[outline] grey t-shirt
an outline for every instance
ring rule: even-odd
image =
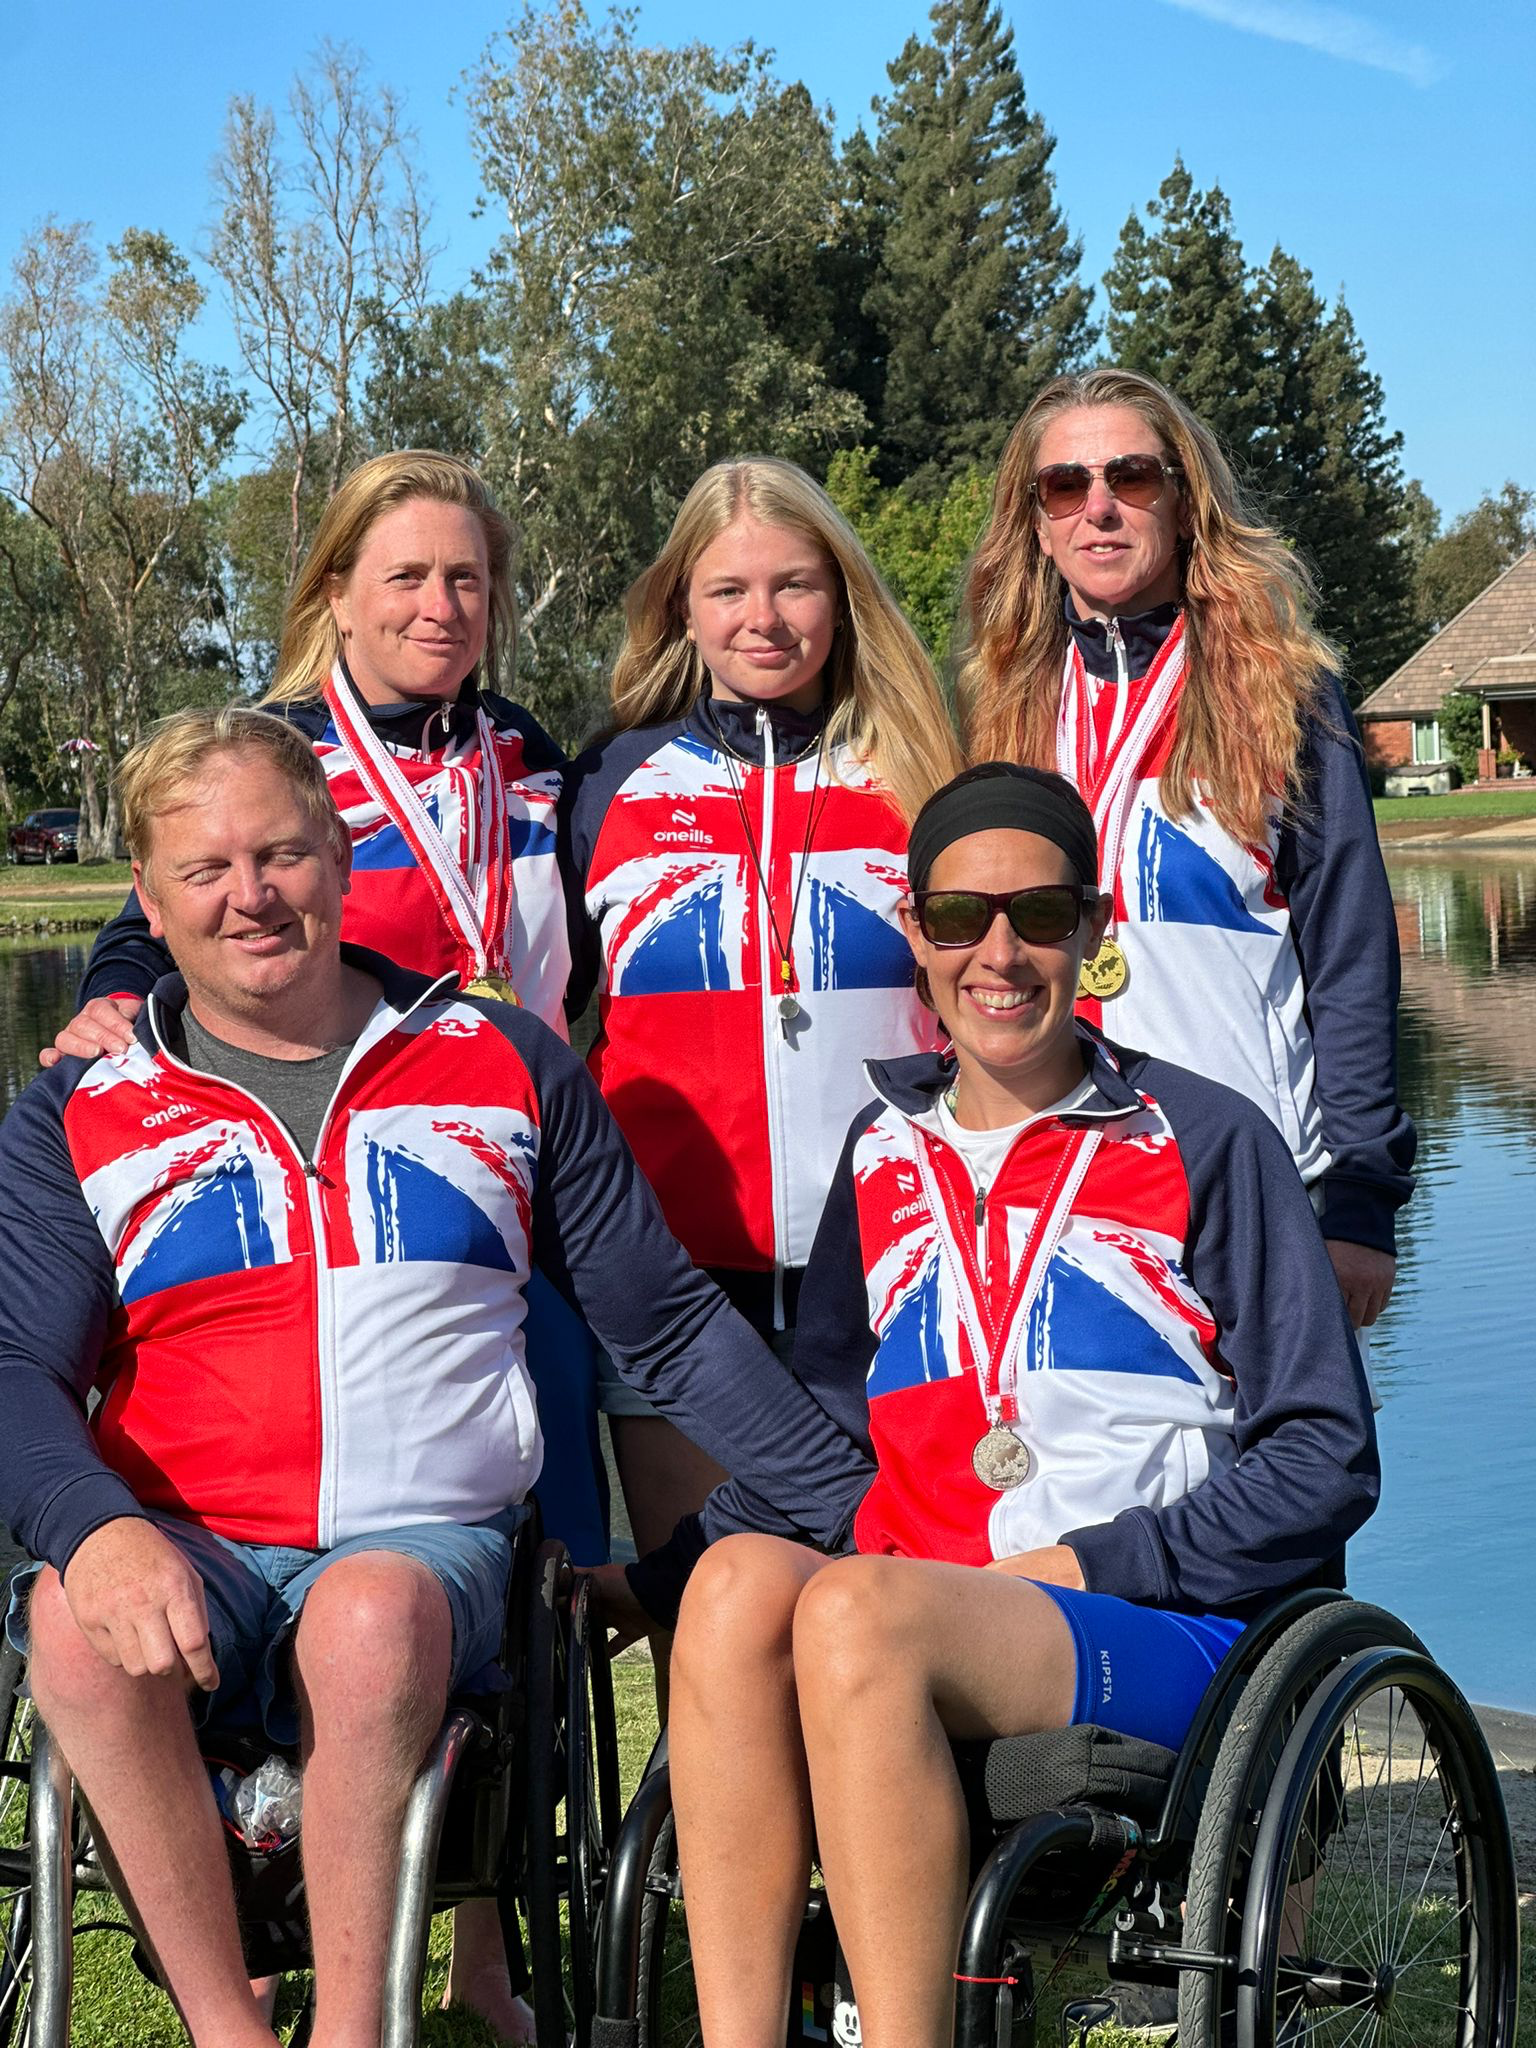
[[[182,1044],[169,1047],[191,1067],[231,1082],[255,1096],[292,1134],[306,1159],[312,1159],[322,1120],[355,1042],[349,1042],[310,1059],[288,1060],[259,1055],[227,1043],[208,1033],[187,1008],[180,1015]]]

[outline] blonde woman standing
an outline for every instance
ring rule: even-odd
[[[928,659],[845,519],[810,477],[781,459],[751,458],[715,465],[689,491],[662,552],[630,589],[609,734],[574,764],[561,806],[576,921],[572,1011],[597,987],[600,1025],[590,1064],[676,1235],[755,1325],[787,1356],[799,1285],[848,1118],[863,1096],[862,1059],[925,1049],[934,1039],[899,923],[908,824],[928,794],[953,772],[959,756]],[[637,1543],[644,1554],[706,1495],[718,1472],[689,1443],[618,1388],[602,1387]]]
[[[1169,392],[1150,378],[1107,366],[1051,382],[1017,423],[1000,463],[991,522],[974,556],[967,592],[968,654],[960,680],[970,755],[1060,769],[1088,799],[1100,834],[1100,874],[1114,898],[1104,945],[1084,969],[1081,1011],[1113,1036],[1230,1084],[1262,1107],[1284,1136],[1313,1199],[1353,1322],[1366,1328],[1385,1306],[1395,1275],[1394,1213],[1410,1192],[1415,1132],[1398,1099],[1395,1042],[1399,954],[1359,740],[1335,670],[1337,657],[1313,625],[1311,580],[1295,553],[1247,507],[1215,436]]]

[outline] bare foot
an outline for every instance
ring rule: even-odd
[[[473,2011],[490,2025],[505,2048],[535,2048],[536,2032],[533,2011],[525,1999],[511,1995],[504,1975],[499,1985],[481,1979],[471,1988],[446,1987],[440,2009],[456,2008]]]

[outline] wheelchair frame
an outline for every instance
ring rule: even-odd
[[[955,2048],[1006,2048],[1035,2040],[1036,1965],[1050,1983],[1065,1958],[1103,1961],[1112,1979],[1177,1986],[1183,2048],[1285,2048],[1320,2013],[1318,2038],[1355,2044],[1387,2038],[1387,2015],[1408,1996],[1403,1957],[1384,1952],[1401,1934],[1401,1913],[1349,1933],[1338,1954],[1283,1958],[1288,1891],[1297,1892],[1299,1843],[1318,1868],[1343,1817],[1337,1796],[1319,1822],[1321,1792],[1340,1786],[1338,1759],[1360,1706],[1380,1693],[1412,1703],[1450,1804],[1443,1830],[1457,1886],[1458,2003],[1447,2048],[1513,2048],[1519,1965],[1518,1901],[1507,1819],[1488,1747],[1466,1701],[1400,1620],[1339,1594],[1311,1590],[1286,1597],[1245,1630],[1220,1666],[1170,1771],[1157,1817],[1149,1823],[1089,1798],[1075,1798],[1018,1823],[995,1824],[968,1899],[957,1963]],[[660,1744],[615,1841],[597,1969],[597,2012],[591,2048],[671,2048],[659,1997],[678,1882],[665,1751]],[[1063,2048],[1109,2014],[1101,2001],[1077,2000],[1062,2011]],[[1040,1883],[1073,1901],[1071,1910],[1039,1915]],[[1060,1736],[1014,1738],[988,1750],[1049,1744]]]
[[[413,2048],[419,2038],[428,1933],[433,1912],[474,1897],[495,1896],[516,1984],[523,1908],[532,1960],[532,2002],[541,2039],[586,2041],[591,2016],[592,1934],[601,1911],[609,1853],[620,1816],[612,1682],[603,1634],[592,1626],[588,1589],[559,1542],[539,1542],[532,1522],[515,1537],[501,1656],[511,1686],[482,1698],[454,1700],[409,1795],[403,1827],[384,1991],[381,2048]],[[0,2048],[68,2048],[75,1936],[101,1930],[137,1932],[115,1918],[74,1925],[76,1892],[111,1892],[63,1758],[34,1709],[16,1698],[22,1660],[9,1650],[0,1671],[8,1729],[2,1786],[9,1800],[28,1798],[22,1842],[0,1849]],[[570,1973],[562,1956],[561,1901],[570,1921]],[[308,2038],[310,2010],[307,2004],[290,2039],[297,2048]],[[286,1967],[308,1968],[308,1956],[295,1953]]]

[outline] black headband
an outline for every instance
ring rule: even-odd
[[[939,854],[960,839],[988,830],[1011,829],[1033,833],[1050,841],[1066,854],[1079,881],[1090,891],[1098,886],[1098,839],[1090,811],[1072,784],[1055,773],[1012,763],[990,762],[966,770],[926,800],[911,830],[908,853],[909,881],[914,890],[922,889]]]

